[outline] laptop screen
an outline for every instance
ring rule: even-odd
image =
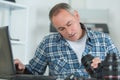
[[[0,27],[0,79],[1,80],[1,78],[6,78],[11,80],[12,77],[12,80],[56,80],[56,78],[50,76],[46,76],[38,75],[39,76],[35,75],[16,75],[15,76],[16,72],[13,60],[12,52],[10,40],[9,35],[8,27],[7,26],[3,27]]]
[[[17,73],[15,72],[15,68],[13,64],[13,58],[12,54],[11,45],[9,37],[8,26],[4,26],[6,27],[0,27],[0,75],[9,75]]]

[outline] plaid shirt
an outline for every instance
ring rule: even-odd
[[[34,74],[43,75],[45,71],[48,64],[49,68],[49,75],[52,76],[56,77],[61,80],[66,78],[68,75],[73,74],[78,77],[83,76],[87,78],[88,76],[89,78],[89,74],[85,71],[84,66],[80,63],[79,62],[76,54],[65,39],[58,33],[54,33],[56,34],[52,34],[45,37],[38,47],[33,58],[30,60],[29,65],[26,65],[26,68],[32,72]],[[99,56],[101,60],[104,60],[107,53],[115,53],[119,54],[119,52],[113,43],[113,42],[110,37],[106,34],[100,33],[102,32],[97,32],[86,29],[87,35],[87,37],[85,49],[83,53],[82,52],[82,56],[87,55],[85,54],[90,54],[95,57],[98,56]]]

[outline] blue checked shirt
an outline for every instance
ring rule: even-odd
[[[89,74],[85,71],[84,66],[80,63],[79,62],[76,54],[65,39],[58,33],[54,33],[56,34],[53,34],[46,36],[43,40],[39,45],[35,53],[34,57],[30,60],[29,65],[26,65],[26,68],[32,72],[34,74],[43,75],[45,71],[48,64],[49,68],[49,75],[52,76],[57,77],[57,79],[61,80],[65,79],[68,75],[73,74],[78,77],[83,76],[87,78],[88,76],[89,78]],[[100,33],[102,32],[97,32],[86,29],[87,35],[87,37],[85,49],[83,53],[82,52],[82,56],[87,55],[85,54],[90,54],[95,57],[99,56],[101,60],[104,60],[107,53],[114,53],[119,54],[119,52],[118,50],[113,43],[113,42],[110,37],[106,34]]]

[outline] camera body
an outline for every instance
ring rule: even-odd
[[[95,68],[95,69],[91,66],[92,60],[93,59],[95,58],[93,56],[89,54],[82,57],[81,61],[84,66],[86,70],[90,75],[93,79],[94,78],[100,79],[101,78],[107,80],[118,80],[118,77],[120,80],[120,75],[119,77],[120,73],[120,58],[117,54],[113,53],[109,53],[109,55],[108,53],[105,59],[105,60],[98,64],[98,68]]]

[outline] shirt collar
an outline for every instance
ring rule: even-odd
[[[80,23],[80,24],[83,30],[84,28],[87,34],[87,40],[86,38],[87,42],[86,40],[87,44],[89,44],[89,46],[94,46],[96,42],[95,39],[96,41],[93,31],[89,30],[83,23]]]

